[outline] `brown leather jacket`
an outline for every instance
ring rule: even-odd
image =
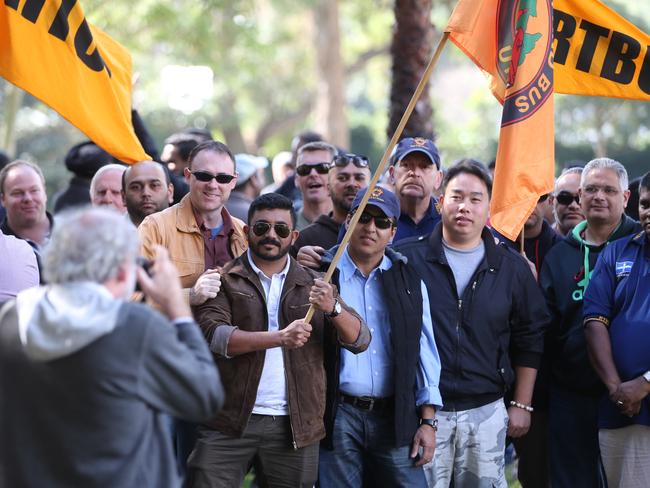
[[[188,194],[179,203],[160,212],[147,216],[138,228],[139,235],[141,240],[141,252],[143,256],[150,259],[154,257],[154,245],[161,245],[169,251],[170,258],[177,268],[182,286],[186,294],[205,270],[205,262],[204,239],[196,221]],[[233,231],[230,237],[230,248],[232,255],[236,257],[245,252],[248,247],[247,237],[244,231],[244,223],[238,219],[232,217]]]
[[[268,331],[268,318],[264,291],[258,277],[251,267],[246,253],[222,267],[221,289],[217,297],[195,308],[195,316],[210,345],[226,391],[226,403],[222,410],[209,426],[227,435],[239,438],[245,429],[253,409],[265,359],[265,351],[263,350],[228,358],[226,353],[230,336],[236,328],[246,331]],[[332,336],[333,324],[320,312],[315,312],[311,324],[313,329],[309,341],[301,348],[283,350],[290,418],[294,448],[300,448],[317,442],[325,436],[324,420],[326,382],[324,366],[324,342],[327,336]],[[300,265],[291,257],[291,261],[282,292],[278,321],[281,329],[298,319],[304,318],[309,307],[309,293],[314,279],[323,275]],[[359,336],[354,344],[340,344],[354,353],[365,351],[370,341],[370,334],[367,326],[356,312],[341,301],[342,306],[357,317],[361,325]]]

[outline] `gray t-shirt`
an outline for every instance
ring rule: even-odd
[[[478,246],[472,249],[464,250],[451,247],[443,239],[443,246],[446,258],[453,272],[459,297],[462,296],[463,292],[477,268],[479,264],[483,259],[485,255],[485,246],[482,240]]]

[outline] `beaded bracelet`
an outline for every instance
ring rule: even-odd
[[[530,413],[534,411],[534,408],[531,406],[520,403],[513,400],[511,400],[510,403],[510,405],[524,410]]]

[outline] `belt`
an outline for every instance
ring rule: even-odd
[[[365,411],[385,411],[393,408],[394,402],[394,397],[385,397],[381,398],[362,396],[364,397],[356,397],[340,393],[338,398],[343,402]]]

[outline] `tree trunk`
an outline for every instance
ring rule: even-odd
[[[314,11],[315,39],[318,70],[318,78],[315,113],[315,130],[323,134],[328,142],[344,148],[349,148],[349,135],[345,110],[345,67],[341,56],[338,0],[319,0]]]
[[[387,130],[387,137],[391,138],[425,70],[431,55],[434,30],[430,20],[432,0],[396,0],[394,10],[396,20],[391,48],[392,62],[392,82],[390,100],[389,124]],[[434,138],[433,121],[433,111],[431,105],[428,84],[404,129],[403,136],[418,137]]]
[[[4,134],[1,143],[4,150],[12,159],[16,151],[16,141],[15,124],[16,118],[24,97],[24,91],[6,81],[5,88],[4,125]]]

